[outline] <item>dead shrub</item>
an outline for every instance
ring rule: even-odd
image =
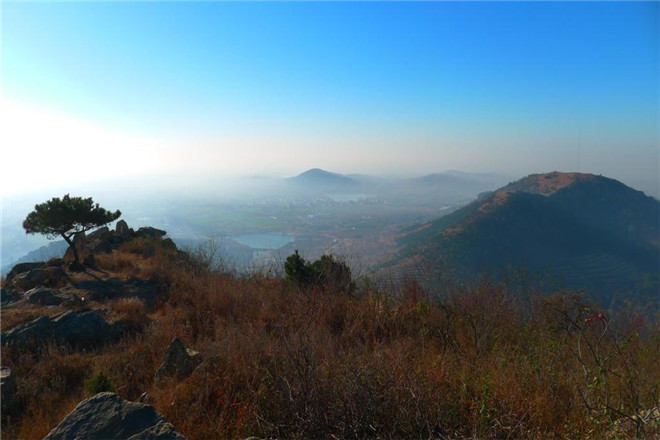
[[[42,316],[44,313],[41,308],[33,307],[35,308],[23,309],[2,309],[2,318],[0,321],[2,331],[6,331]]]
[[[90,356],[84,354],[71,352],[53,343],[46,343],[37,351],[22,351],[15,347],[3,348],[3,362],[11,366],[13,375],[16,379],[18,391],[15,402],[9,411],[3,411],[3,438],[43,438],[83,397],[83,382],[90,372],[91,363]]]
[[[13,347],[3,347],[3,364],[11,367],[17,375],[24,413],[3,414],[2,438],[42,438],[82,395],[82,381],[94,371],[102,370],[114,379],[119,395],[133,401],[146,391],[154,397],[154,405],[188,439],[259,437],[296,438],[428,438],[536,439],[607,438],[613,426],[632,425],[626,433],[652,439],[660,433],[660,428],[638,422],[660,399],[660,372],[656,366],[660,350],[660,329],[656,322],[633,315],[604,320],[568,295],[530,299],[524,308],[504,283],[483,282],[478,286],[456,290],[437,300],[421,284],[411,282],[391,296],[367,288],[359,297],[302,291],[264,273],[245,277],[213,270],[191,270],[187,262],[157,250],[153,258],[143,259],[144,242],[108,255],[107,265],[118,269],[116,277],[135,270],[144,279],[157,280],[162,297],[148,317],[138,299],[121,299],[109,304],[113,316],[143,328],[102,349],[85,353],[67,351],[53,345],[34,353],[19,352]],[[174,336],[201,353],[203,362],[192,375],[182,380],[166,379],[155,385],[153,376]],[[3,320],[12,318],[8,310],[2,311]]]
[[[135,268],[136,262],[133,256],[120,252],[116,251],[108,254],[99,254],[95,255],[96,266],[100,269],[115,272],[132,272]]]
[[[109,307],[115,316],[115,321],[119,321],[126,325],[129,331],[138,331],[142,330],[144,326],[148,324],[149,320],[143,302],[137,298],[133,297],[134,298],[122,298],[114,301],[109,304]]]

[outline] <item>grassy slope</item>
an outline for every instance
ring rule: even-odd
[[[19,383],[18,409],[3,413],[2,438],[41,439],[85,394],[82,382],[101,369],[114,379],[120,396],[134,401],[145,391],[154,396],[154,406],[189,439],[238,438],[250,435],[281,438],[425,438],[445,435],[455,438],[602,438],[620,429],[629,439],[636,425],[615,422],[624,415],[633,415],[657,406],[660,396],[660,374],[656,362],[660,355],[660,328],[636,314],[625,312],[586,324],[583,318],[597,314],[572,296],[532,297],[522,301],[509,293],[507,286],[484,283],[476,289],[455,292],[442,301],[429,301],[425,292],[414,282],[394,293],[363,287],[357,297],[300,291],[277,278],[261,275],[242,277],[185,264],[158,248],[143,252],[145,243],[130,243],[121,250],[96,259],[106,275],[122,279],[136,277],[159,281],[161,300],[152,312],[132,300],[122,300],[101,304],[116,319],[129,319],[140,331],[98,351],[78,352],[48,343],[37,353],[23,352],[12,347],[3,347],[3,364],[11,367]],[[202,354],[206,363],[187,379],[154,384],[153,375],[174,335]],[[638,424],[647,438],[660,434],[660,427]]]

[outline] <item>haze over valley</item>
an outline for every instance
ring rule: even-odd
[[[433,289],[455,282],[473,281],[487,273],[496,278],[508,271],[527,274],[524,281],[550,292],[562,288],[581,289],[607,303],[631,299],[647,302],[658,292],[660,206],[657,200],[611,179],[587,174],[557,172],[533,175],[517,180],[502,175],[448,171],[416,177],[400,178],[359,174],[345,175],[315,168],[289,178],[256,176],[233,180],[231,185],[210,181],[194,189],[123,188],[100,193],[104,206],[122,206],[124,220],[134,227],[151,226],[165,230],[179,247],[190,250],[213,249],[217,265],[243,273],[272,271],[281,272],[285,258],[297,250],[307,259],[316,259],[325,254],[338,256],[348,263],[354,273],[397,284],[413,277]],[[30,210],[28,202],[42,195],[25,195],[6,201],[7,214],[3,224],[3,274],[18,262],[45,260],[62,256],[68,245],[63,241],[32,240],[24,234],[22,213]],[[524,194],[537,196],[526,201]]]
[[[494,190],[512,179],[506,176],[449,171],[417,177],[401,178],[360,175],[343,175],[318,169],[312,169],[290,178],[252,177],[228,182],[207,182],[206,186],[184,190],[173,188],[120,187],[114,190],[105,189],[94,198],[108,206],[121,206],[124,220],[135,226],[153,226],[164,229],[181,246],[193,248],[213,240],[221,247],[220,257],[237,270],[260,269],[282,263],[283,258],[298,249],[306,256],[317,258],[324,253],[332,253],[351,258],[365,270],[382,260],[387,253],[393,251],[394,237],[400,228],[442,216],[466,204],[483,192]],[[59,256],[65,243],[48,245],[44,237],[27,236],[22,227],[23,215],[43,198],[43,194],[25,195],[5,199],[5,215],[3,225],[3,267],[5,272],[18,260],[33,252],[31,258]],[[76,188],[66,191],[76,193]]]
[[[6,1],[0,2],[0,438],[25,440],[102,439],[207,440],[212,439],[427,439],[486,440],[660,439],[660,1],[315,1]]]

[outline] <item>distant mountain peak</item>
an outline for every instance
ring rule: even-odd
[[[605,301],[632,296],[647,298],[652,293],[657,295],[660,236],[660,202],[614,179],[592,174],[555,172],[533,174],[511,183],[445,216],[404,232],[398,239],[403,248],[391,260],[404,270],[410,264],[431,266],[440,262],[460,276],[470,279],[486,270],[523,267],[538,276],[549,276],[548,281],[559,281],[564,287],[587,290]]]
[[[474,202],[478,207],[472,216],[460,224],[446,229],[445,234],[453,234],[462,230],[465,225],[476,220],[478,216],[489,214],[508,203],[513,195],[521,193],[546,197],[550,197],[560,191],[574,186],[578,184],[592,182],[608,182],[621,185],[620,182],[605,177],[587,173],[567,172],[551,171],[553,172],[532,174],[513,182]]]
[[[329,190],[335,188],[351,186],[355,185],[356,181],[344,175],[327,171],[319,168],[312,168],[294,177],[288,179],[291,183],[304,185],[307,187],[313,187],[317,189],[321,187]]]
[[[295,177],[312,176],[317,176],[338,177],[345,177],[340,174],[327,171],[320,168],[312,168],[302,173]]]

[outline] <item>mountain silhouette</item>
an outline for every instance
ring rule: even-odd
[[[343,175],[326,171],[318,168],[314,168],[286,180],[291,184],[303,189],[326,190],[336,190],[349,189],[358,186],[358,184],[355,180]]]
[[[418,265],[445,270],[450,267],[458,279],[469,279],[480,273],[508,268],[521,268],[550,276],[561,286],[574,289],[584,289],[602,301],[630,298],[651,298],[658,293],[658,270],[660,266],[660,202],[613,179],[590,174],[553,172],[544,174],[534,174],[507,185],[440,219],[406,229],[399,238],[400,250],[393,260],[395,266],[404,267]]]

